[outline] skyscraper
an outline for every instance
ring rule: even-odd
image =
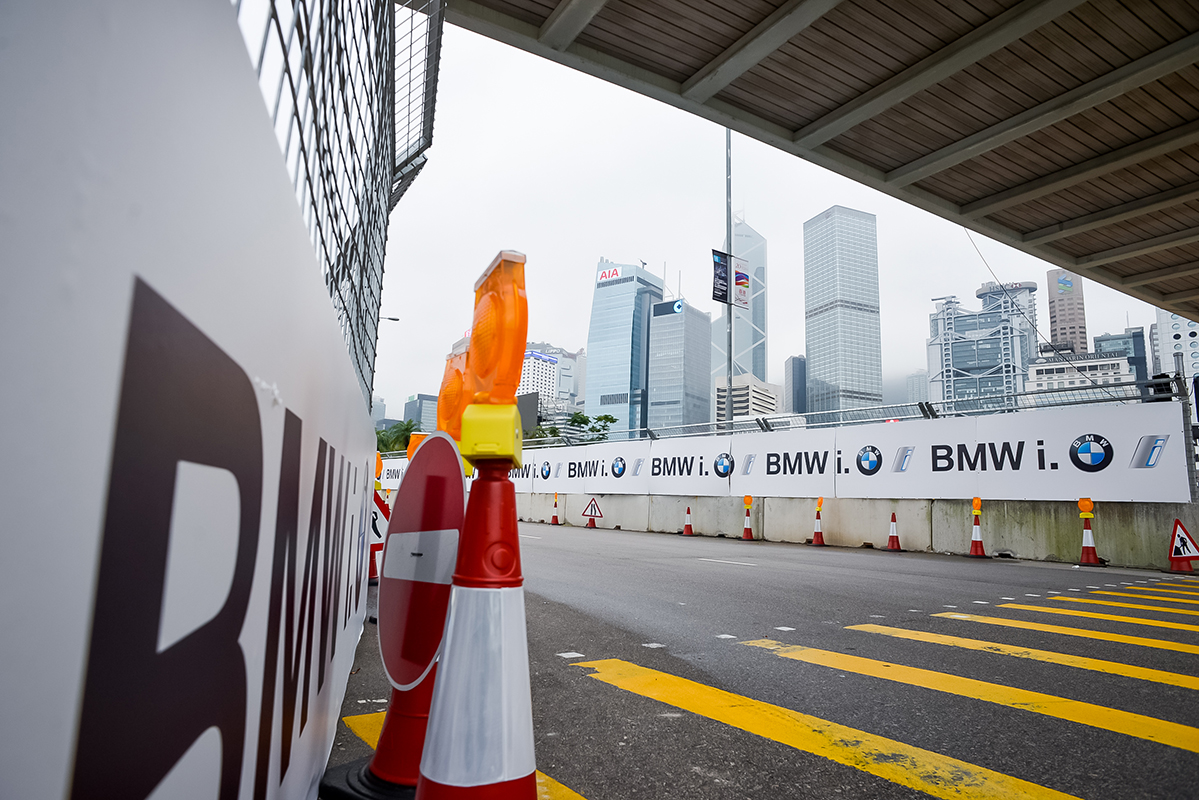
[[[545,425],[559,425],[574,412],[583,410],[583,399],[580,395],[586,358],[584,351],[573,352],[544,342],[528,342],[517,394],[537,391],[539,398],[539,412]]]
[[[403,420],[414,420],[419,423],[419,428],[421,432],[429,433],[437,430],[437,407],[438,399],[437,395],[416,394],[409,397],[404,407]]]
[[[792,356],[784,361],[784,375],[783,412],[801,414],[806,413],[807,405],[806,360],[804,356]]]
[[[734,221],[734,256],[746,260],[750,283],[750,305],[749,310],[734,308],[734,376],[749,374],[765,382],[768,357],[767,321],[767,240],[742,220]],[[712,320],[712,352],[711,361],[713,398],[717,379],[726,378],[727,364],[725,352],[727,337],[727,314],[731,307],[724,305],[720,316]]]
[[[610,415],[618,419],[612,430],[643,427],[647,419],[648,403],[648,349],[651,307],[663,299],[662,279],[639,266],[618,264],[602,259],[598,264],[588,337],[585,412],[588,416]]]
[[[928,372],[925,370],[919,370],[907,376],[906,382],[907,392],[907,402],[912,403],[925,402],[929,400],[929,389]]]
[[[1036,312],[1034,294],[1038,286],[1033,282],[999,284],[988,281],[975,294],[983,302],[981,311],[968,311],[953,297],[941,298],[930,318],[931,337],[928,342],[929,401],[944,401],[1008,395],[1024,391],[1028,367],[1036,356]]]
[[[1177,314],[1159,308],[1156,312],[1158,333],[1158,356],[1161,371],[1173,375],[1177,370],[1176,354],[1182,355],[1182,374],[1188,378],[1199,373],[1199,324]]]
[[[646,427],[657,428],[706,422],[710,420],[711,396],[709,382],[711,316],[678,299],[653,304],[649,337],[648,410]]]
[[[881,350],[876,219],[874,215],[840,206],[834,206],[804,223],[804,275],[806,331],[807,413],[872,406],[882,403]]]
[[[1155,322],[1151,324],[1149,334],[1149,348],[1148,357],[1150,360],[1150,365],[1151,375],[1156,375],[1162,372],[1160,356],[1159,330],[1158,324]]]
[[[1149,377],[1149,363],[1147,357],[1143,326],[1133,328],[1126,328],[1122,334],[1105,334],[1094,337],[1094,350],[1095,354],[1116,355],[1122,355],[1128,357],[1134,369],[1134,373],[1137,381],[1142,382],[1147,381]]]
[[[1051,334],[1050,339],[1052,344],[1071,343],[1076,354],[1088,353],[1088,347],[1083,290],[1083,281],[1080,277],[1062,269],[1052,269],[1047,272],[1047,287]]]

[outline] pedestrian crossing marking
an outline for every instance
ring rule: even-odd
[[[1171,584],[1161,584],[1152,586],[1134,586],[1129,588],[1136,589],[1147,592],[1155,592],[1177,594],[1191,596],[1199,596],[1199,592],[1188,591],[1177,589],[1159,588],[1162,586],[1168,586]],[[1147,598],[1155,595],[1139,595]]]
[[[1094,591],[1089,594],[1094,594],[1123,597],[1144,600],[1152,600],[1160,602],[1165,602],[1182,603],[1195,605],[1199,605],[1199,600],[1191,600],[1183,598],[1165,597],[1161,597],[1150,595],[1135,594],[1126,592],[1100,591]]]
[[[967,614],[947,613],[937,613],[932,616],[1028,630],[1038,631],[1153,648],[1195,654],[1199,655],[1199,645],[1195,645],[1142,637],[1078,628],[1045,624],[1020,620]]]
[[[574,664],[596,670],[590,677],[623,690],[711,719],[796,749],[813,754],[938,798],[995,800],[1019,797],[1031,800],[1069,800],[1070,795],[976,765],[802,713],[749,698],[618,659],[607,659]]]
[[[769,639],[742,642],[742,644],[767,649],[784,658],[969,698],[1052,717],[1159,743],[1194,752],[1199,752],[1199,729],[1130,712],[1100,706],[1042,693],[914,667],[801,646],[789,646]]]
[[[1070,596],[1051,598],[1056,600],[1116,607],[1193,616],[1199,616],[1199,611],[1143,605]]]
[[[1175,686],[1199,691],[1199,677],[1121,663],[1117,662],[979,640],[870,624],[856,625],[846,629],[875,633],[899,638],[1015,657]]]
[[[377,748],[386,714],[385,711],[365,714],[348,716],[341,718],[348,728],[373,749]],[[586,800],[585,798],[539,770],[536,772],[537,800]]]
[[[1086,618],[1113,621],[1179,630],[1199,632],[1199,625],[1195,625],[1170,621],[1115,615],[1064,608],[1053,608],[1020,604],[1008,603],[998,607]]]

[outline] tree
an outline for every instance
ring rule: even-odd
[[[410,419],[395,424],[384,430],[376,430],[378,452],[390,452],[406,450],[411,434],[415,432],[420,432],[420,426],[417,420]]]
[[[583,429],[587,428],[591,424],[591,420],[584,412],[574,412],[568,420],[567,424],[572,427]]]
[[[603,414],[595,417],[587,428],[588,433],[595,434],[589,439],[592,441],[602,441],[607,439],[607,434],[611,425],[616,423],[617,419],[613,415]]]

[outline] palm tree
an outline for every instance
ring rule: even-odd
[[[405,450],[408,446],[410,435],[415,432],[420,432],[420,425],[415,419],[410,419],[397,423],[384,430],[376,430],[378,452],[391,452]]]

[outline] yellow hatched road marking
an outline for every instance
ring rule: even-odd
[[[767,639],[741,642],[745,645],[764,648],[781,657],[974,699],[1070,721],[1199,753],[1199,729],[1130,712],[1104,707],[1060,697],[944,673],[800,646],[788,646],[776,641]]]
[[[1093,604],[1115,607],[1195,616],[1199,616],[1199,611],[1185,610],[1135,604],[1070,596],[1057,596],[1051,599],[1055,600]]]
[[[1158,583],[1153,586],[1154,589],[1161,586],[1168,587],[1174,587],[1190,589],[1199,589],[1199,583]],[[1169,591],[1169,589],[1165,589],[1164,591]]]
[[[376,712],[366,714],[347,716],[342,718],[348,728],[367,743],[372,749],[376,748],[381,734],[386,712]],[[544,773],[536,771],[537,800],[586,800],[582,796]]]
[[[1194,625],[1169,621],[1115,615],[1070,609],[1045,607],[1010,603],[998,605],[999,608],[1007,608],[1077,617],[1121,622],[1180,630],[1199,632],[1199,625]]]
[[[1126,588],[1144,591],[1151,591],[1185,595],[1192,596],[1199,596],[1199,592],[1186,591],[1177,589],[1159,588],[1157,584],[1153,586],[1131,586]]]
[[[1199,654],[1199,645],[1186,644],[1157,639],[1125,635],[1085,629],[1051,625],[1026,621],[952,612],[935,613],[930,616],[976,622],[1007,627],[1045,632],[1175,651],[1195,654]],[[1049,610],[1061,612],[1060,608]],[[1036,607],[1022,607],[1040,610]]]
[[[1199,690],[1199,677],[1110,661],[986,641],[870,624],[846,627],[850,630],[876,633],[893,637],[1027,659],[1192,689]]]
[[[1125,592],[1105,591],[1093,591],[1088,594],[1094,594],[1132,598],[1143,600],[1151,600],[1159,602],[1164,602],[1181,603],[1199,605],[1199,600],[1191,600],[1182,598],[1166,597],[1161,597],[1149,595],[1142,595]]]
[[[616,687],[731,726],[940,798],[973,798],[995,800],[1015,797],[1033,800],[1065,800],[1072,796],[956,759],[768,703],[762,702],[614,658],[574,664],[597,670],[590,677]]]

